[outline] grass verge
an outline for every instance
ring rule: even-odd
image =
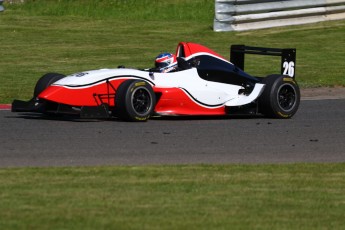
[[[247,165],[217,166],[205,165],[183,166],[102,167],[64,168],[40,168],[0,169],[0,188],[1,192],[0,229],[152,229],[342,229],[345,223],[345,175],[344,164],[291,164],[289,165]]]

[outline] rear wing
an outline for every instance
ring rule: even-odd
[[[231,46],[230,55],[230,61],[236,66],[243,70],[244,70],[245,53],[246,54],[266,55],[273,56],[280,56],[281,58],[281,74],[283,75],[287,75],[293,78],[295,78],[296,59],[296,49],[289,48],[289,49],[270,48],[258,47],[254,47],[242,45],[233,45]]]

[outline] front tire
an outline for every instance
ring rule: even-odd
[[[48,73],[44,75],[37,81],[34,91],[34,98],[35,98],[49,86],[55,82],[65,77],[65,75],[57,73]]]
[[[121,119],[127,121],[147,121],[153,113],[156,102],[155,95],[151,86],[146,81],[138,80],[126,80],[119,86],[116,92],[115,101],[115,108],[117,116]]]
[[[292,78],[288,76],[280,75],[270,75],[265,78],[261,81],[266,85],[264,91],[259,99],[259,109],[261,113],[268,117],[285,119],[290,118],[297,112],[300,102],[300,90],[298,85],[296,81]]]

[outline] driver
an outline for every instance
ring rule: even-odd
[[[176,55],[169,53],[162,53],[158,55],[155,60],[155,68],[156,68],[158,72],[165,73],[177,71],[177,67],[178,68]]]

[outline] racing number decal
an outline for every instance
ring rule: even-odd
[[[283,64],[283,70],[284,68],[283,75],[287,75],[291,77],[295,76],[294,75],[295,67],[295,63],[292,61],[288,62],[286,60]]]

